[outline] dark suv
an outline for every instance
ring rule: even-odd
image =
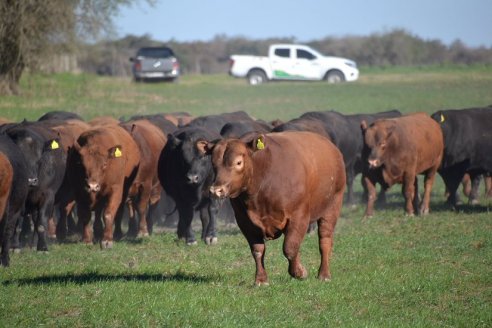
[[[167,47],[145,47],[139,49],[137,52],[136,57],[131,57],[129,61],[133,62],[132,70],[134,81],[138,82],[142,81],[159,80],[174,81],[179,77],[180,71],[179,63],[172,50]]]

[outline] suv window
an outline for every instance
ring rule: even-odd
[[[286,48],[276,48],[274,54],[279,57],[290,58],[290,49]]]
[[[311,52],[301,49],[297,49],[297,58],[300,58],[310,60],[316,59],[316,56],[311,53]]]
[[[149,57],[150,58],[166,58],[174,56],[174,54],[172,50],[168,48],[143,48],[138,51],[137,56]]]

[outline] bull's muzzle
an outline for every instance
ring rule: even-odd
[[[209,190],[211,194],[215,197],[219,198],[223,198],[227,197],[227,190],[226,186],[222,185],[212,185]]]
[[[368,161],[370,168],[376,168],[380,166],[380,161],[377,159],[369,159]]]
[[[38,178],[34,177],[35,178],[28,178],[28,185],[33,187],[38,185],[39,181]]]
[[[188,174],[186,175],[187,183],[190,184],[198,184],[200,180],[198,174]]]
[[[99,183],[95,182],[89,182],[88,184],[88,188],[90,192],[99,192],[101,188]]]

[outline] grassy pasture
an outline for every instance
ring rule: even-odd
[[[319,259],[316,235],[307,236],[301,249],[303,262],[310,274],[306,281],[291,280],[287,272],[287,263],[282,254],[282,239],[267,242],[266,265],[270,280],[270,287],[254,288],[254,264],[245,239],[237,229],[220,226],[219,244],[210,248],[202,244],[191,248],[176,242],[174,232],[163,231],[147,239],[121,241],[111,250],[101,251],[99,247],[77,244],[51,245],[50,252],[41,254],[29,249],[13,255],[11,268],[0,268],[0,327],[29,327],[42,325],[52,327],[257,327],[261,326],[286,327],[435,327],[492,327],[492,202],[483,198],[481,207],[462,207],[459,212],[451,212],[443,204],[444,187],[439,177],[432,195],[431,214],[425,217],[405,217],[399,186],[393,187],[388,197],[388,209],[377,209],[375,218],[362,220],[364,205],[344,209],[337,226],[331,269],[333,278],[328,284],[315,280]],[[308,110],[336,109],[346,113],[371,112],[397,108],[404,112],[423,111],[431,113],[439,109],[492,105],[492,67],[436,68],[427,69],[363,70],[360,81],[351,84],[329,85],[322,83],[273,83],[257,87],[249,87],[245,81],[223,76],[184,76],[178,84],[134,84],[127,80],[80,75],[28,76],[22,82],[23,96],[0,98],[0,115],[14,120],[35,119],[49,110],[67,110],[75,112],[87,119],[102,115],[120,116],[141,113],[187,111],[195,115],[242,110],[264,120],[293,118]]]

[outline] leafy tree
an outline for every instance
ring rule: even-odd
[[[1,0],[0,8],[0,94],[19,94],[19,81],[25,69],[36,70],[43,59],[56,51],[65,50],[73,50],[79,40],[89,37],[96,37],[102,33],[111,31],[112,25],[111,18],[117,13],[120,6],[129,5],[138,0]],[[144,0],[153,5],[155,0]]]

